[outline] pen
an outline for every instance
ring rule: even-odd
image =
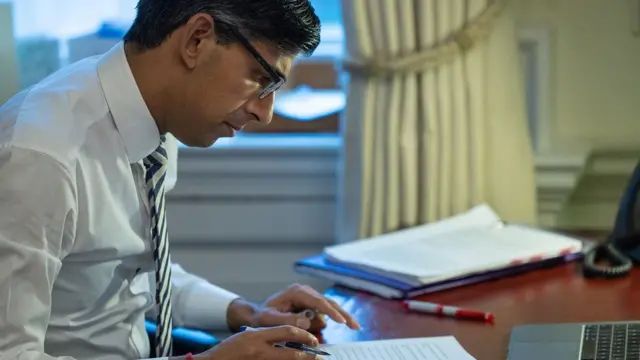
[[[285,343],[280,343],[273,345],[276,347],[281,347],[293,349],[298,350],[316,355],[330,356],[330,354],[321,350],[308,346],[308,345],[296,342],[283,342]],[[240,326],[239,332],[252,329],[251,327],[245,326]]]
[[[442,316],[448,316],[462,319],[481,320],[487,322],[492,322],[496,317],[491,313],[445,305],[434,303],[411,300],[407,300],[402,303],[405,309],[439,315]]]
[[[326,352],[307,346],[307,345],[295,342],[286,342],[284,343],[277,344],[274,346],[278,347],[282,347],[294,349],[309,353],[316,355],[318,355],[329,356],[330,354]]]

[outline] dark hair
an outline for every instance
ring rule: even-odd
[[[236,40],[225,24],[238,30],[250,40],[265,42],[288,54],[295,55],[299,54],[310,55],[314,52],[320,42],[320,22],[309,0],[139,0],[137,7],[137,15],[132,26],[124,37],[124,41],[133,43],[143,50],[151,49],[159,46],[177,29],[187,23],[190,18],[199,13],[210,14],[214,19],[216,35],[223,42],[232,42]]]

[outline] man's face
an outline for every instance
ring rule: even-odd
[[[230,137],[240,130],[250,121],[258,121],[266,125],[271,121],[276,93],[264,90],[272,85],[282,84],[289,72],[294,57],[280,54],[265,44],[235,41],[230,45],[223,45],[216,42],[212,20],[204,14],[201,18],[195,17],[174,35],[186,39],[178,43],[181,63],[185,70],[180,83],[175,85],[178,93],[174,95],[175,108],[169,119],[168,130],[181,142],[188,146],[203,147],[211,146],[219,137]]]

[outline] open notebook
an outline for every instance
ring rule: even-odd
[[[459,215],[438,222],[382,235],[369,239],[325,248],[324,253],[327,261],[400,281],[415,286],[430,284],[467,275],[494,271],[528,263],[533,263],[582,252],[583,243],[577,239],[555,233],[519,225],[505,224],[488,205],[481,205]]]
[[[322,345],[320,348],[332,355],[323,357],[328,360],[398,360],[475,360],[461,345],[453,336],[446,336],[444,337],[414,338],[371,341],[359,342],[331,345]]]

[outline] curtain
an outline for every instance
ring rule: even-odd
[[[337,229],[338,243],[370,237],[401,228],[440,220],[482,203],[491,205],[505,221],[536,224],[536,211],[533,157],[526,119],[524,86],[515,25],[509,0],[342,0],[347,57],[342,68],[350,74],[347,89],[347,105],[341,121],[343,144],[338,172],[339,179]]]

